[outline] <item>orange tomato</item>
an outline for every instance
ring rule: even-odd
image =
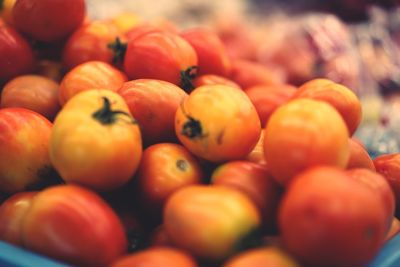
[[[12,9],[16,1],[17,0],[3,0],[1,1],[0,12],[0,19],[3,19],[8,25],[12,25],[13,24],[12,13]]]
[[[264,147],[264,131],[262,131],[260,135],[260,137],[256,145],[250,153],[246,156],[245,160],[259,164],[263,165],[268,166],[268,165],[265,158]]]
[[[390,154],[382,155],[377,157],[373,160],[376,171],[385,177],[389,183],[395,195],[396,203],[396,208],[400,207],[400,154],[396,153],[394,154]]]
[[[395,217],[393,217],[391,225],[389,230],[386,235],[385,240],[386,241],[390,240],[391,238],[395,236],[399,233],[400,233],[400,221]]]
[[[122,13],[115,15],[117,16],[112,17],[110,21],[118,28],[121,33],[126,33],[130,30],[132,29],[140,23],[141,23],[141,19],[138,15],[131,12],[122,12]]]
[[[58,100],[58,93],[59,85],[54,81],[44,77],[35,75],[22,75],[24,76],[19,76],[8,82],[4,87],[1,93],[0,108],[15,107],[25,108],[36,112],[47,118],[48,120],[52,121],[60,109],[60,106]]]
[[[236,159],[240,159],[246,157],[255,146],[260,136],[261,128],[259,119],[256,110],[246,95],[242,90],[236,88],[223,85],[210,85],[196,88],[183,102],[181,106],[177,111],[175,118],[175,130],[179,140],[194,154],[204,159],[214,162],[221,162]]]
[[[295,175],[309,167],[324,164],[344,168],[347,164],[349,156],[349,146],[348,142],[349,136],[346,125],[338,112],[331,106],[325,102],[308,99],[296,99],[285,104],[280,107],[273,113],[268,122],[265,129],[264,144],[264,151],[269,170],[277,181],[282,184],[287,185]]]
[[[375,171],[375,167],[373,162],[366,149],[358,141],[353,138],[349,138],[350,155],[349,160],[346,168],[348,169],[359,168],[365,168],[370,170]]]
[[[71,70],[66,74],[61,82],[59,90],[59,101],[62,106],[72,97],[78,93],[86,90],[95,89],[107,89],[113,91],[117,91],[127,80],[125,74],[112,66],[106,63],[98,61],[90,61],[79,65]]]
[[[239,89],[241,89],[240,86],[231,80],[227,78],[218,75],[210,74],[204,74],[206,75],[201,75],[196,78],[193,80],[193,84],[195,88],[198,87],[205,85],[225,85],[238,88]]]

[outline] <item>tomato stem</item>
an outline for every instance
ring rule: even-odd
[[[92,114],[93,117],[101,123],[106,125],[115,123],[117,120],[117,115],[122,114],[120,115],[124,115],[130,119],[130,123],[136,124],[138,122],[135,120],[126,112],[118,110],[112,110],[111,108],[111,104],[110,100],[106,97],[102,97],[103,101],[103,106],[98,110]]]
[[[192,66],[188,68],[187,69],[180,72],[180,84],[183,89],[187,92],[189,92],[191,91],[195,88],[192,82],[193,79],[196,78],[198,70],[198,66]]]
[[[116,37],[116,40],[113,42],[107,45],[108,48],[112,50],[113,54],[113,63],[116,64],[123,62],[126,53],[127,47],[127,43],[122,42],[119,37]]]

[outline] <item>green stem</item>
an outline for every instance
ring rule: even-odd
[[[123,115],[128,117],[131,121],[131,123],[137,123],[130,115],[129,113],[123,111],[117,110],[112,110],[111,108],[111,104],[109,99],[105,97],[102,97],[103,101],[103,106],[98,110],[92,114],[93,117],[101,123],[105,125],[112,124],[116,122],[117,120],[117,115]]]
[[[127,47],[127,43],[125,43],[121,42],[120,38],[118,36],[115,41],[107,45],[109,46],[107,46],[113,53],[113,63],[116,64],[123,62],[126,53]]]
[[[180,84],[183,89],[187,92],[190,92],[195,88],[192,82],[192,80],[196,78],[198,70],[198,66],[192,66],[188,68],[187,69],[180,72]]]

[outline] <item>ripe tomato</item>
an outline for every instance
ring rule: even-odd
[[[391,225],[389,230],[386,235],[385,240],[386,241],[390,240],[391,238],[395,236],[399,233],[400,233],[400,221],[395,217],[393,217]]]
[[[155,248],[151,248],[135,253],[126,256],[119,259],[112,264],[111,267],[131,267],[135,266],[146,267],[159,267],[163,266],[186,267],[197,267],[197,265],[194,258],[185,252],[178,249],[172,248],[164,248],[159,247]]]
[[[51,135],[50,146],[50,158],[55,168],[66,182],[78,183],[99,190],[109,190],[125,184],[132,178],[138,166],[142,152],[142,147],[140,131],[138,125],[134,121],[124,100],[117,94],[108,90],[88,90],[73,97],[64,107],[56,117]]]
[[[373,162],[371,158],[366,150],[358,141],[353,138],[350,138],[349,141],[350,155],[348,163],[346,168],[348,169],[359,168],[365,168],[370,170],[375,171],[375,167]]]
[[[228,79],[224,77],[212,74],[207,74],[199,76],[193,80],[193,84],[195,88],[205,85],[225,85],[238,88],[239,89],[241,89],[240,86],[231,80]]]
[[[358,126],[361,121],[362,113],[361,104],[357,97],[351,90],[344,86],[325,79],[316,79],[310,81],[299,87],[292,98],[308,98],[325,101],[330,104],[340,113],[347,125],[350,135],[354,133]]]
[[[223,85],[210,85],[196,88],[184,101],[181,106],[177,111],[175,118],[175,128],[176,134],[181,142],[194,154],[204,159],[214,162],[221,162],[236,159],[244,158],[255,146],[260,136],[261,128],[259,119],[256,110],[246,95],[242,90],[236,88]]]
[[[374,257],[382,245],[387,229],[386,211],[382,201],[372,190],[358,181],[350,178],[344,171],[331,167],[315,167],[299,174],[288,187],[281,204],[279,214],[279,227],[286,248],[301,260],[307,266],[332,266],[336,267],[343,266],[349,267],[364,266]]]
[[[75,29],[81,25],[84,19],[86,10],[84,0],[18,0],[15,4],[12,11],[13,19],[15,26],[21,31],[40,41],[49,42],[63,39],[73,32]]]
[[[276,224],[276,214],[281,194],[281,189],[271,176],[266,166],[246,161],[231,161],[219,166],[212,174],[211,180],[213,184],[223,186],[225,186],[236,189],[247,195],[251,199],[258,209],[263,221],[263,231],[271,232]]]
[[[199,75],[208,74],[213,74],[222,76],[226,77],[230,74],[231,68],[231,62],[227,52],[224,45],[217,34],[209,29],[203,28],[195,28],[185,31],[180,34],[195,50],[198,58]]]
[[[21,192],[13,195],[7,199],[1,204],[0,209],[0,239],[9,243],[19,246],[23,247],[22,230],[22,224],[25,216],[27,212],[31,206],[33,200],[37,193],[38,192]]]
[[[66,74],[61,82],[59,90],[59,100],[61,105],[63,105],[72,97],[78,93],[86,90],[95,89],[107,89],[113,91],[117,91],[127,80],[125,74],[112,66],[106,63],[98,61],[89,61],[75,67]]]
[[[124,69],[130,79],[139,79],[143,78],[164,80],[185,87],[187,87],[192,75],[190,68],[197,65],[197,56],[195,51],[188,42],[178,35],[167,32],[151,32],[129,41],[124,60]]]
[[[250,153],[246,156],[245,160],[256,163],[262,165],[268,166],[268,165],[265,159],[264,146],[264,131],[262,131],[260,135],[260,137],[256,145]]]
[[[37,65],[37,69],[35,73],[40,76],[42,76],[48,78],[57,82],[58,83],[60,83],[64,75],[62,65],[60,62],[52,60],[40,60]]]
[[[52,125],[46,118],[35,112],[21,108],[4,108],[0,110],[0,191],[5,192],[12,193],[25,190],[28,187],[48,178],[49,172],[51,169],[51,165],[48,153],[49,139],[50,133],[52,129]]]
[[[287,185],[295,175],[309,167],[323,164],[333,166],[344,168],[347,164],[349,156],[349,146],[348,142],[349,136],[347,128],[341,116],[333,107],[326,103],[319,101],[308,99],[295,99],[281,106],[273,113],[268,122],[265,129],[264,144],[264,150],[267,163],[270,170],[274,178],[283,185]]]
[[[286,84],[280,85],[260,85],[247,88],[245,92],[248,96],[255,107],[260,118],[261,124],[264,128],[272,113],[280,106],[288,101],[296,91],[296,87]]]
[[[125,254],[127,249],[127,242],[122,224],[113,210],[98,195],[87,189],[73,185],[62,185],[50,187],[40,192],[36,195],[26,213],[22,223],[22,238],[26,247],[34,251],[65,262],[79,266],[107,266],[119,257]]]
[[[34,70],[35,64],[35,60],[33,52],[30,46],[26,40],[16,31],[13,28],[3,25],[0,28],[0,84],[6,82],[10,79],[22,74],[28,73]]]
[[[144,150],[143,154],[136,177],[137,181],[137,190],[144,207],[156,216],[160,214],[163,207],[169,196],[174,192],[185,186],[202,183],[203,173],[198,161],[190,153],[186,148],[181,145],[169,143],[159,143],[149,147]]]
[[[112,64],[114,56],[113,51],[108,46],[115,41],[117,37],[120,37],[121,33],[115,25],[107,21],[94,21],[84,25],[83,25],[74,32],[69,38],[64,46],[62,58],[63,66],[68,70],[88,61],[100,61]]]
[[[247,236],[259,227],[260,223],[260,217],[257,208],[246,195],[234,189],[221,186],[214,186],[198,185],[184,187],[173,194],[168,200],[164,210],[164,225],[169,239],[178,247],[186,250],[192,254],[201,258],[215,260],[222,259],[234,253],[237,245]]]
[[[110,19],[110,22],[116,26],[119,30],[122,33],[126,33],[130,31],[132,29],[137,26],[141,23],[141,19],[138,15],[131,12],[124,12],[119,14],[118,14]]]
[[[155,143],[176,141],[174,121],[176,111],[183,100],[187,95],[185,91],[175,85],[165,81],[146,79],[139,79],[124,83],[118,92],[125,100],[131,112],[139,124],[144,144],[147,146]]]
[[[60,109],[60,106],[58,100],[58,90],[59,86],[57,83],[50,79],[35,75],[26,75],[22,76],[19,76],[8,82],[4,87],[1,93],[0,108],[13,107],[19,107],[29,109],[42,115],[51,121],[52,121]]]
[[[1,0],[0,3],[0,19],[3,19],[8,25],[12,25],[13,22],[12,17],[12,9],[16,1],[17,0]]]

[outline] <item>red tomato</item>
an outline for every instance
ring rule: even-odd
[[[188,42],[178,35],[167,32],[150,32],[128,42],[128,45],[124,60],[124,69],[130,79],[139,79],[143,78],[163,80],[185,87],[191,77],[190,68],[197,65],[197,56],[195,51]]]
[[[37,192],[22,192],[13,195],[0,205],[0,240],[8,242],[18,246],[23,246],[23,242],[21,229],[24,218],[27,212],[31,206],[33,200]]]
[[[184,90],[168,82],[159,80],[141,79],[125,82],[118,92],[124,99],[128,105],[129,109],[139,124],[144,142],[146,146],[157,143],[174,141],[178,140],[175,134],[174,120],[175,114],[181,103],[187,94]]]
[[[375,171],[375,167],[373,162],[367,151],[358,141],[353,138],[350,138],[349,141],[350,153],[350,157],[346,168],[348,169],[359,168],[365,168],[370,170]]]
[[[27,75],[23,76],[19,76],[8,82],[4,87],[1,93],[0,108],[13,107],[19,107],[29,109],[42,115],[51,121],[52,121],[60,109],[60,106],[58,100],[58,90],[59,86],[57,83],[50,79],[35,75]]]
[[[228,79],[224,77],[212,74],[205,74],[207,75],[202,75],[198,77],[193,80],[193,84],[195,88],[205,85],[225,85],[238,88],[241,89],[240,86],[231,80]]]
[[[337,168],[321,166],[309,169],[295,177],[286,192],[280,206],[279,215],[279,227],[286,248],[308,266],[345,267],[365,266],[376,254],[383,243],[387,230],[387,221],[385,207],[380,199],[372,190],[358,181],[349,178],[347,173]]]
[[[35,64],[35,60],[33,52],[30,46],[26,40],[16,31],[13,28],[2,25],[4,26],[0,26],[0,83],[5,82],[12,78],[22,74],[28,73],[33,71]]]
[[[106,266],[114,261],[119,257],[125,254],[127,249],[127,242],[123,227],[117,216],[114,212],[98,195],[87,189],[73,185],[62,185],[48,188],[38,193],[33,200],[31,205],[26,214],[22,224],[22,236],[25,246],[29,249],[68,263],[80,266]]]
[[[86,8],[84,0],[18,0],[14,6],[12,11],[13,15],[13,20],[16,27],[21,31],[40,41],[50,42],[62,39],[66,37],[82,24],[85,16]]]
[[[227,52],[224,45],[217,34],[209,29],[201,28],[197,28],[191,29],[180,34],[195,50],[197,54],[198,60],[198,68],[199,66],[198,75],[209,74],[213,74],[222,76],[226,77],[230,74],[231,68],[231,62]]]
[[[117,37],[119,37],[120,33],[117,27],[111,23],[106,21],[94,21],[80,27],[70,36],[63,49],[63,59],[62,57],[63,64],[66,69],[70,69],[85,62],[92,61],[100,61],[112,64],[114,56],[113,51],[108,46],[115,41]]]
[[[75,67],[66,74],[61,82],[59,90],[59,101],[62,106],[72,97],[80,92],[92,89],[105,89],[113,91],[117,91],[127,80],[125,74],[107,63],[99,61],[89,61]]]
[[[47,180],[51,170],[52,170],[49,155],[49,139],[52,128],[52,124],[47,119],[35,112],[21,108],[4,108],[0,110],[0,191],[11,193],[25,190],[28,187],[38,183],[42,180]]]
[[[138,38],[149,33],[158,32],[162,32],[165,30],[161,28],[156,26],[149,23],[142,23],[134,27],[125,34],[128,40],[130,41]]]

